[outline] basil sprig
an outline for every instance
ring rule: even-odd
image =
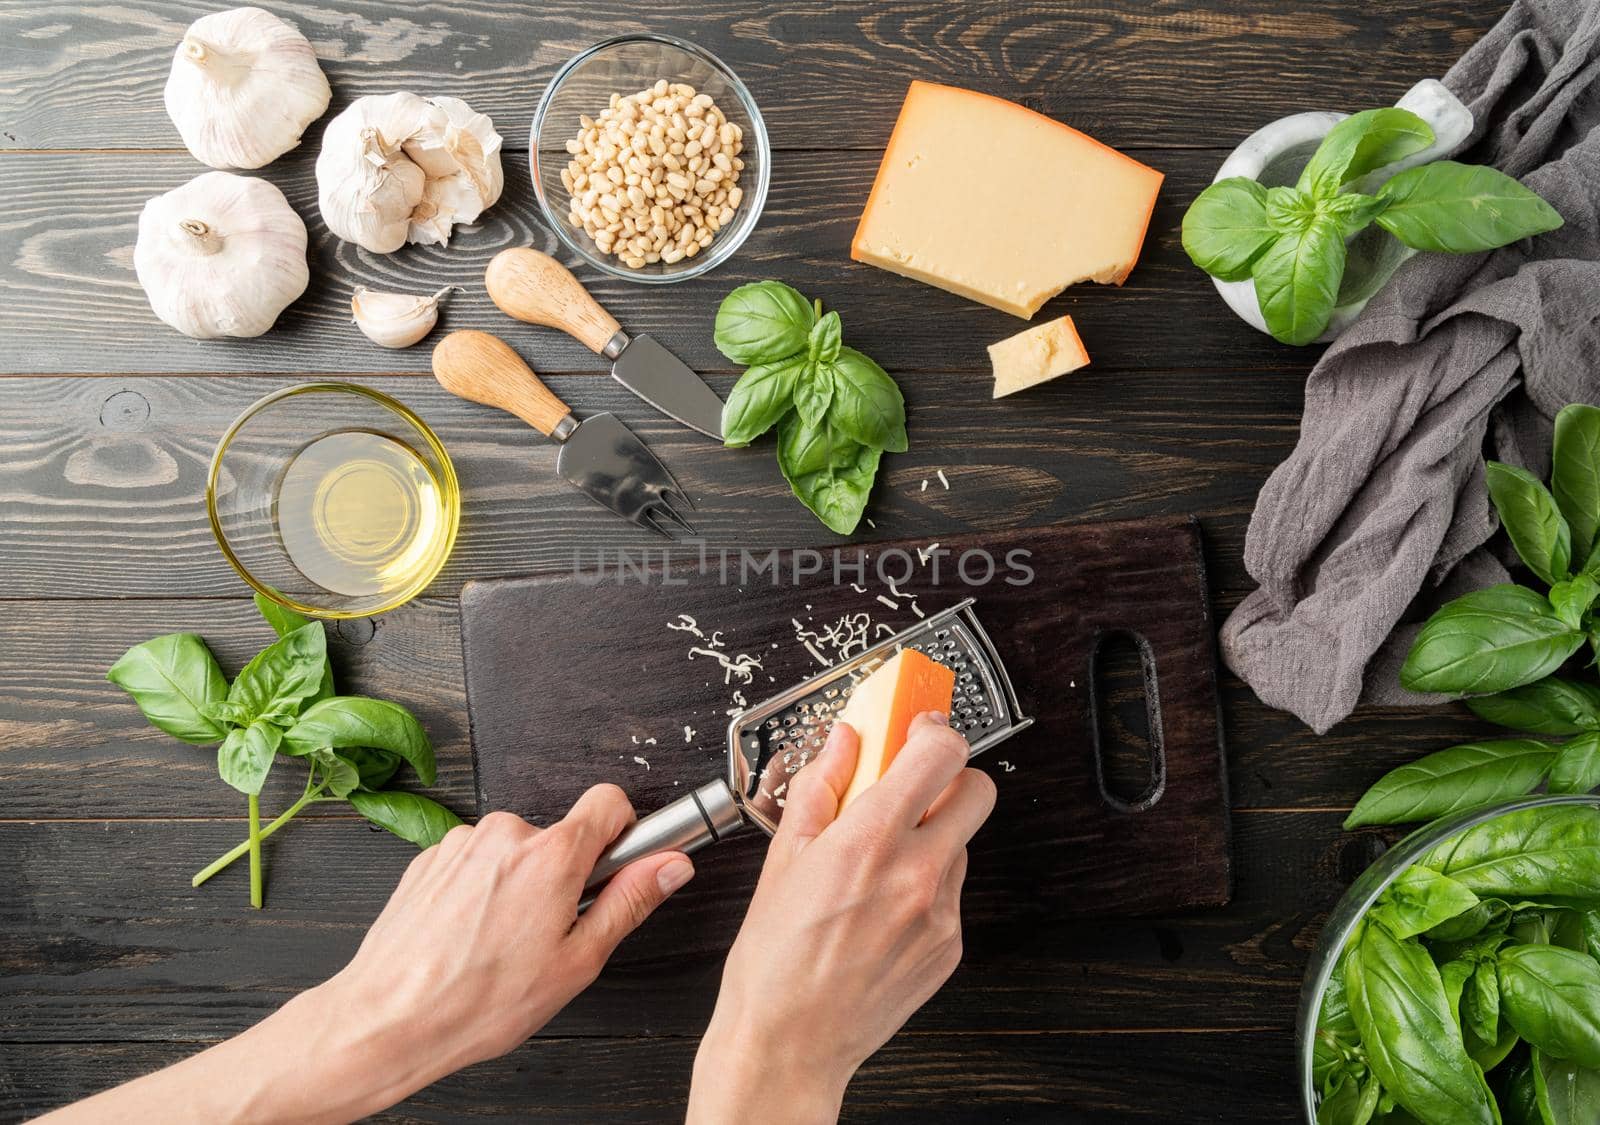
[[[417,720],[401,706],[380,699],[336,695],[323,626],[257,595],[256,606],[280,637],[247,664],[230,686],[203,640],[193,634],[169,634],[132,647],[109,669],[108,678],[129,693],[151,724],[183,741],[202,745],[218,743],[218,773],[225,782],[246,795],[250,837],[195,875],[195,887],[248,853],[252,906],[262,906],[260,843],[311,804],[345,799],[368,820],[425,849],[462,821],[443,806],[415,793],[383,789],[403,764],[409,764],[423,784],[432,785],[437,773],[432,745]],[[278,755],[302,758],[308,766],[301,797],[265,827],[260,826],[259,795]]]
[[[1600,877],[1600,810],[1585,805],[1525,809],[1484,822],[1435,846],[1390,883],[1350,933],[1322,999],[1312,1052],[1319,1125],[1425,1122],[1441,1125],[1592,1125],[1600,1116]]]
[[[724,439],[728,446],[744,446],[776,426],[779,464],[795,495],[834,532],[852,534],[862,517],[882,452],[904,452],[908,448],[903,397],[894,381],[873,359],[843,343],[841,319],[835,310],[822,314],[820,300],[813,303],[782,282],[770,280],[739,286],[723,300],[715,320],[714,343],[732,361],[749,365],[734,387],[723,410]]]
[[[1243,176],[1221,180],[1204,190],[1185,213],[1181,241],[1194,264],[1211,275],[1227,282],[1252,278],[1266,325],[1275,338],[1294,345],[1314,341],[1327,327],[1345,271],[1345,241],[1374,222],[1407,246],[1418,250],[1467,253],[1493,249],[1561,226],[1561,216],[1536,194],[1496,169],[1441,160],[1396,174],[1370,194],[1359,192],[1357,180],[1427,148],[1435,140],[1432,129],[1419,116],[1397,107],[1360,111],[1336,125],[1321,142],[1294,186],[1266,187]],[[1595,534],[1591,525],[1584,538],[1586,544]]]

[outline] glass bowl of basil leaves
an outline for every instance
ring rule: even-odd
[[[771,173],[770,141],[762,115],[750,91],[727,64],[696,44],[667,35],[642,33],[614,36],[577,53],[558,70],[538,102],[532,122],[529,159],[533,188],[546,224],[569,250],[600,273],[642,284],[667,284],[700,276],[730,258],[757,225],[767,195]],[[743,195],[729,222],[718,230],[710,245],[693,257],[630,268],[619,258],[603,252],[585,230],[571,220],[570,195],[560,177],[570,158],[565,144],[580,133],[580,116],[597,117],[607,106],[613,93],[626,97],[662,81],[687,84],[709,97],[728,122],[741,129],[743,168],[736,183]]]
[[[1492,805],[1437,820],[1400,841],[1358,878],[1331,913],[1309,963],[1299,1006],[1297,1048],[1306,1121],[1321,1125],[1453,1125],[1457,1123],[1559,1125],[1600,1122],[1600,797],[1545,794]]]

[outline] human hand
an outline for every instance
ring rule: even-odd
[[[599,785],[587,791],[562,820],[544,831],[507,812],[490,812],[475,826],[453,828],[438,845],[415,858],[348,966],[324,986],[357,1002],[352,1011],[372,1009],[383,1026],[404,1028],[413,1042],[387,1050],[422,1067],[405,1082],[416,1089],[460,1067],[506,1053],[526,1040],[595,979],[618,944],[694,874],[689,859],[676,851],[647,857],[628,865],[609,881],[585,914],[577,914],[586,880],[603,850],[635,819],[627,797],[614,785]]]
[[[543,831],[506,812],[489,813],[475,827],[459,826],[414,859],[351,962],[330,980],[294,997],[254,1027],[208,1050],[49,1115],[52,1124],[239,1122],[332,1125],[364,1118],[464,1065],[505,1053],[522,1042],[593,981],[618,943],[694,873],[686,856],[674,852],[643,858],[618,871],[581,919],[576,912],[586,879],[603,851],[634,818],[627,799],[616,786],[601,785],[587,791],[562,821]]]
[[[688,1118],[695,1125],[745,1120],[832,1121],[851,1076],[951,975],[961,958],[960,892],[967,866],[966,845],[993,808],[996,788],[986,774],[966,767],[968,743],[939,716],[921,715],[913,722],[908,740],[883,777],[840,814],[837,806],[853,774],[860,744],[848,724],[835,723],[822,754],[790,782],[787,804],[743,926],[727,960],[717,1007],[696,1061]]]

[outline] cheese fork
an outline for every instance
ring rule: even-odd
[[[557,473],[602,505],[635,523],[670,539],[673,525],[691,534],[695,532],[678,508],[694,509],[692,503],[662,463],[612,413],[602,412],[579,421],[570,409],[505,342],[486,332],[462,329],[446,335],[434,349],[431,366],[438,383],[458,397],[512,413],[558,443]]]

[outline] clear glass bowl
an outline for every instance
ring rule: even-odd
[[[437,576],[453,546],[459,525],[460,489],[450,458],[432,430],[406,406],[383,393],[350,383],[320,382],[289,386],[257,400],[226,430],[213,455],[206,487],[207,514],[220,549],[245,582],[266,597],[297,612],[325,619],[349,619],[388,611],[415,597]],[[358,542],[338,539],[341,522],[366,537]],[[352,559],[367,579],[353,579]]]
[[[607,275],[644,284],[664,284],[693,278],[714,269],[737,250],[759,221],[770,182],[770,151],[768,134],[755,101],[734,72],[712,54],[687,41],[656,34],[633,34],[607,39],[572,57],[555,75],[536,107],[530,138],[530,162],[534,189],[546,222],[563,244],[590,266]],[[559,176],[570,158],[564,144],[579,133],[579,115],[597,116],[608,105],[611,94],[631,95],[664,78],[670,82],[685,82],[711,97],[728,121],[742,128],[744,166],[738,182],[745,194],[730,223],[696,257],[630,269],[616,258],[601,253],[587,233],[569,221],[568,194]]]
[[[1406,869],[1439,843],[1464,831],[1507,814],[1526,809],[1564,805],[1586,805],[1600,810],[1600,797],[1589,795],[1537,795],[1469,810],[1418,829],[1393,846],[1356,879],[1331,912],[1312,951],[1300,996],[1296,1034],[1296,1049],[1305,1120],[1310,1125],[1315,1125],[1318,1093],[1312,1071],[1314,1037],[1326,987],[1339,956],[1356,925],[1384,889]]]

